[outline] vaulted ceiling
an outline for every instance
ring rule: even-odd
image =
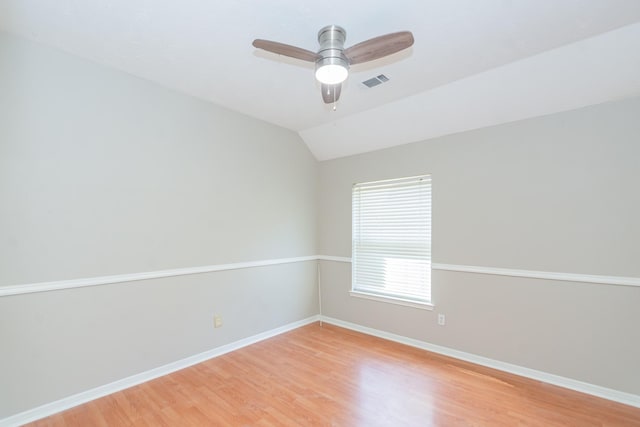
[[[308,2],[296,0],[183,0],[179,1],[115,0],[84,1],[70,0],[3,0],[0,4],[0,30],[22,36],[298,132],[320,161],[481,127],[562,111],[640,94],[640,1],[636,0],[399,0],[373,3],[365,0]],[[313,78],[313,64],[257,50],[250,43],[256,38],[274,40],[316,51],[318,29],[334,23],[347,29],[346,47],[379,35],[404,30],[413,31],[415,46],[389,57],[352,67],[335,110],[322,102],[319,86]],[[369,89],[362,82],[383,73],[390,81]]]

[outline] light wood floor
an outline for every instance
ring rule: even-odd
[[[312,324],[175,373],[111,395],[36,422],[34,426],[368,426],[640,426],[640,410],[546,384],[467,363],[329,325]]]

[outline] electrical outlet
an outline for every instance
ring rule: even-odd
[[[443,314],[438,314],[437,320],[438,324],[438,325],[443,326],[445,325],[445,315]]]
[[[214,328],[218,328],[223,326],[223,321],[222,316],[218,315],[215,315],[214,318]]]

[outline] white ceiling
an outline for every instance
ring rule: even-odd
[[[41,42],[260,119],[297,131],[319,160],[338,157],[631,96],[640,95],[640,0],[397,0],[375,4],[365,0],[311,2],[295,0],[192,0],[172,1],[132,0],[1,0],[0,5],[0,29]],[[324,104],[313,76],[313,64],[258,51],[250,45],[254,38],[270,39],[316,51],[318,29],[329,24],[339,24],[347,30],[347,46],[383,34],[403,30],[412,31],[416,40],[413,47],[384,59],[352,67],[336,111]],[[369,90],[360,82],[382,73],[392,80]]]

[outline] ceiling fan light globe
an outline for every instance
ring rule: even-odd
[[[348,69],[341,65],[337,64],[325,64],[317,68],[315,74],[316,79],[321,83],[331,85],[338,84],[343,82],[347,79],[348,75]]]

